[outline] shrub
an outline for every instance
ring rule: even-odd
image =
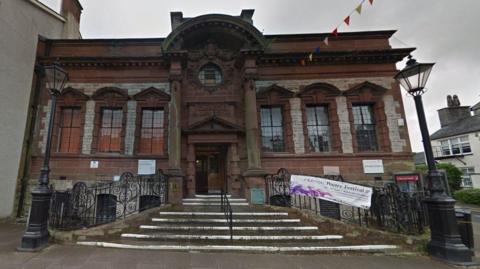
[[[465,189],[457,191],[453,195],[456,200],[468,204],[480,205],[480,189]]]

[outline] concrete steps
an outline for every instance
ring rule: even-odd
[[[233,238],[230,237],[230,228],[224,213],[220,211],[220,195],[198,195],[194,198],[186,198],[182,200],[183,207],[178,207],[173,211],[165,211],[159,212],[158,217],[154,216],[150,221],[138,226],[136,231],[125,233],[109,242],[95,241],[77,242],[81,245],[114,248],[149,250],[206,251],[236,251],[259,253],[271,252],[290,253],[358,252],[379,252],[390,251],[398,247],[390,245],[342,245],[343,235],[323,234],[319,226],[314,226],[302,223],[301,219],[289,216],[288,212],[274,212],[266,211],[264,207],[250,206],[244,198],[231,198],[230,203],[233,208]]]

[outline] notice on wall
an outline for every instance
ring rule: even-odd
[[[90,162],[90,167],[91,169],[95,169],[99,167],[99,161],[93,160],[91,161]]]
[[[364,173],[367,174],[383,174],[384,172],[383,160],[362,160]]]
[[[138,160],[138,175],[150,175],[155,174],[156,166],[156,161],[154,160]]]
[[[340,171],[338,166],[323,166],[324,174],[325,175],[340,175]]]
[[[368,209],[370,208],[373,189],[370,187],[363,186],[350,183],[336,181],[318,177],[298,175],[291,175],[290,193],[300,195],[318,198],[324,200],[346,205]]]

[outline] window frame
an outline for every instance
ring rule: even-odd
[[[100,124],[98,130],[98,140],[97,151],[100,153],[121,153],[122,151],[122,144],[124,144],[122,133],[124,128],[123,123],[125,115],[122,107],[103,107],[101,108],[100,117]],[[102,136],[101,132],[102,132],[104,128],[106,128],[110,129],[109,150],[107,151],[101,150]],[[119,129],[119,141],[118,150],[111,150],[112,138],[112,130],[115,129]],[[102,126],[104,125],[104,112],[107,110],[113,111],[112,112],[110,120],[110,126],[106,127]],[[121,117],[120,121],[120,125],[119,127],[115,127],[113,126],[115,121],[115,111],[119,111],[121,113],[119,113]]]
[[[140,133],[138,137],[138,148],[136,152],[139,155],[158,155],[162,156],[165,155],[166,143],[166,131],[167,129],[165,125],[166,118],[165,115],[166,115],[165,111],[163,107],[153,107],[143,106],[145,107],[141,107],[140,117],[139,132]],[[152,116],[152,126],[148,128],[148,129],[152,130],[152,134],[154,129],[161,129],[161,130],[163,141],[161,152],[157,153],[153,151],[153,144],[154,143],[150,142],[150,151],[148,152],[143,152],[142,149],[142,134],[144,130],[144,119],[143,115],[145,110],[157,111],[161,111],[162,113],[162,118],[161,127],[154,127],[154,113]]]
[[[286,151],[285,130],[284,131],[285,126],[284,121],[284,114],[283,107],[278,105],[274,106],[261,106],[260,109],[260,134],[262,151],[267,152],[274,152],[272,153],[284,152]],[[273,140],[271,141],[272,145],[272,150],[267,150],[264,146],[264,134],[263,129],[266,128],[270,128],[271,133],[273,138],[274,129],[280,128],[282,136],[281,150],[275,150],[275,148]],[[274,126],[273,119],[273,109],[279,109],[280,111],[280,126]],[[263,109],[267,109],[270,111],[269,116],[269,126],[264,126],[262,125],[263,121],[262,114],[263,116],[262,110],[265,110]]]
[[[80,153],[82,145],[82,141],[83,135],[82,137],[83,129],[82,108],[78,106],[60,106],[59,109],[58,136],[56,147],[56,152],[62,154],[76,154]],[[65,115],[63,112],[68,109],[73,111],[77,109],[79,119],[78,134],[78,138],[79,142],[76,148],[72,152],[71,147],[71,141],[69,144],[68,151],[61,151],[62,143],[62,138],[64,130],[63,124]],[[71,116],[69,129],[72,129],[71,125],[73,124],[73,113],[69,116]],[[71,139],[71,132],[69,136],[69,142]]]
[[[304,109],[305,113],[306,121],[305,125],[306,127],[306,135],[307,139],[305,141],[308,152],[317,153],[326,153],[331,152],[332,146],[330,118],[330,110],[328,105],[322,104],[307,104]],[[312,148],[310,140],[311,135],[309,126],[315,126],[317,130],[317,137],[318,135],[318,128],[327,126],[327,139],[328,137],[327,143],[328,143],[325,150],[321,150],[319,145],[319,150],[313,149]],[[320,107],[323,108],[326,115],[326,124],[319,125],[318,122],[317,109],[315,109]],[[309,116],[308,112],[309,108],[314,108],[315,121],[315,125],[309,125]]]
[[[353,134],[355,138],[356,144],[356,148],[357,152],[377,152],[380,150],[380,146],[378,132],[377,121],[375,113],[375,104],[369,103],[353,103],[351,107],[351,113],[352,117],[351,121],[353,130],[354,130]],[[374,140],[376,144],[372,146],[370,143],[368,148],[360,148],[360,144],[364,146],[364,143],[360,143],[359,138],[358,140],[359,132],[357,128],[357,125],[366,126],[373,126],[373,134],[375,135]],[[367,107],[370,113],[371,121],[373,123],[365,124],[364,118],[364,110],[360,108],[361,120],[362,124],[357,124],[355,121],[355,116],[356,114],[354,110],[355,107]],[[373,141],[369,138],[369,143]],[[372,130],[365,130],[371,132]]]
[[[468,134],[466,135],[462,135],[445,139],[440,140],[439,139],[441,156],[443,157],[454,156],[460,156],[473,154],[471,147],[471,145],[469,140],[469,136]],[[469,151],[467,152],[464,151],[464,145],[468,145]],[[458,146],[458,153],[454,153],[454,146]],[[462,138],[466,138],[466,141],[462,141]],[[448,149],[448,154],[443,154],[447,151]]]

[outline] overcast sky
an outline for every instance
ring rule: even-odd
[[[352,14],[350,27],[341,26],[338,31],[361,31],[395,29],[399,30],[390,41],[393,47],[417,47],[413,55],[420,62],[436,62],[427,85],[428,91],[423,97],[430,134],[439,128],[437,110],[446,106],[446,94],[457,94],[462,105],[473,105],[480,101],[480,0],[374,0],[373,7],[366,1],[363,6],[362,15]],[[209,13],[221,13],[239,16],[241,9],[255,9],[254,20],[255,26],[266,34],[315,33],[331,32],[362,0],[237,0],[233,1],[221,0],[99,0],[79,0],[84,8],[81,24],[81,31],[84,38],[166,37],[170,31],[170,11],[182,11],[185,17],[191,17]],[[404,94],[404,103],[413,151],[423,151],[413,99]],[[59,0],[40,0],[54,9],[59,10]],[[397,68],[402,69],[405,63],[399,63]]]

